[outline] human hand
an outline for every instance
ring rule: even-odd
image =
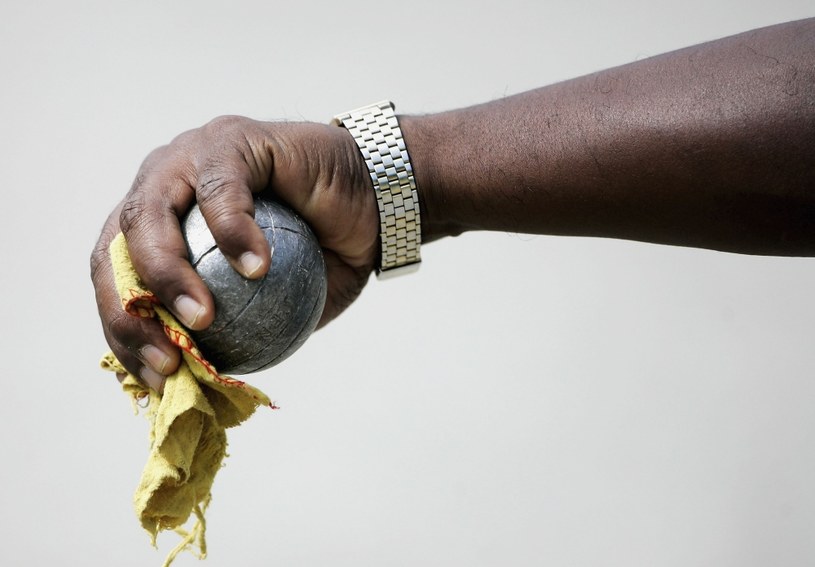
[[[261,278],[270,266],[269,246],[253,218],[253,193],[270,191],[294,209],[311,227],[323,248],[328,280],[327,299],[319,326],[333,319],[357,298],[372,271],[378,246],[379,225],[376,201],[365,164],[352,138],[345,129],[312,123],[264,123],[241,117],[220,117],[200,128],[183,133],[166,146],[154,150],[143,163],[129,192],[108,218],[91,256],[91,271],[99,313],[107,342],[124,367],[156,390],[162,389],[164,377],[177,369],[181,357],[156,320],[131,317],[124,312],[114,285],[108,246],[118,231],[124,232],[133,264],[145,284],[184,325],[193,330],[203,330],[213,322],[215,307],[209,291],[187,260],[186,247],[180,229],[180,220],[196,200],[220,249],[238,272],[251,279]]]

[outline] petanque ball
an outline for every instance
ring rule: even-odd
[[[187,245],[190,262],[211,291],[215,305],[215,320],[208,329],[190,333],[205,357],[222,374],[247,374],[268,368],[284,360],[298,349],[314,331],[323,310],[327,289],[325,265],[318,241],[307,224],[291,210],[277,201],[255,197],[255,220],[265,235],[271,249],[271,267],[263,279],[250,280],[237,273],[219,250],[197,205],[192,208],[182,222],[182,229]]]

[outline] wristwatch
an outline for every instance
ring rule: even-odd
[[[419,198],[410,160],[394,110],[394,104],[388,100],[376,103],[343,113],[334,117],[330,124],[345,127],[352,135],[365,160],[371,178],[379,209],[381,257],[376,272],[379,279],[416,271],[420,264],[421,228]]]

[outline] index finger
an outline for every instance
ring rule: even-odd
[[[124,202],[120,216],[120,227],[126,238],[132,262],[136,271],[147,286],[170,311],[188,328],[198,330],[206,328],[212,321],[214,314],[214,304],[208,289],[188,261],[186,245],[180,229],[179,218],[194,202],[194,192],[185,179],[179,173],[180,163],[166,165],[167,159],[164,155],[169,149],[163,148],[154,152],[145,162]]]

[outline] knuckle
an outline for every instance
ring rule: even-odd
[[[131,193],[138,190],[144,186],[153,172],[160,168],[163,163],[167,161],[168,157],[172,155],[173,151],[172,144],[157,146],[145,157],[130,188]]]
[[[108,258],[108,248],[111,237],[107,234],[111,230],[105,227],[102,234],[94,247],[90,256],[90,274],[92,281],[97,282],[99,271],[107,262]]]
[[[165,153],[169,147],[183,147],[191,143],[201,135],[202,128],[198,127],[184,131],[174,137],[167,146],[162,149]]]
[[[212,211],[209,217],[209,221],[211,229],[216,236],[225,237],[236,237],[241,233],[242,223],[246,218],[245,214],[239,212],[231,209],[225,206],[221,206]]]
[[[172,144],[168,144],[166,145],[158,146],[149,153],[143,162],[142,171],[147,170],[150,165],[158,162],[162,161],[170,150]]]
[[[135,344],[138,334],[138,328],[133,318],[122,310],[110,315],[106,325],[107,334],[111,338],[110,343],[114,341],[128,350],[131,354],[139,349]]]
[[[119,219],[120,227],[125,234],[131,233],[135,231],[144,219],[144,215],[146,208],[143,192],[137,189],[128,196],[123,204]]]
[[[99,271],[104,264],[105,260],[105,252],[101,248],[100,244],[98,242],[90,256],[89,268],[90,266],[90,277],[93,282],[97,281],[99,275]]]
[[[229,183],[228,179],[220,163],[211,160],[204,169],[204,171],[200,174],[196,188],[196,195],[199,202],[212,200],[226,188]]]
[[[239,128],[241,124],[245,122],[246,119],[240,116],[234,115],[222,115],[214,118],[208,123],[206,124],[205,129],[211,132],[221,132],[234,129]]]

